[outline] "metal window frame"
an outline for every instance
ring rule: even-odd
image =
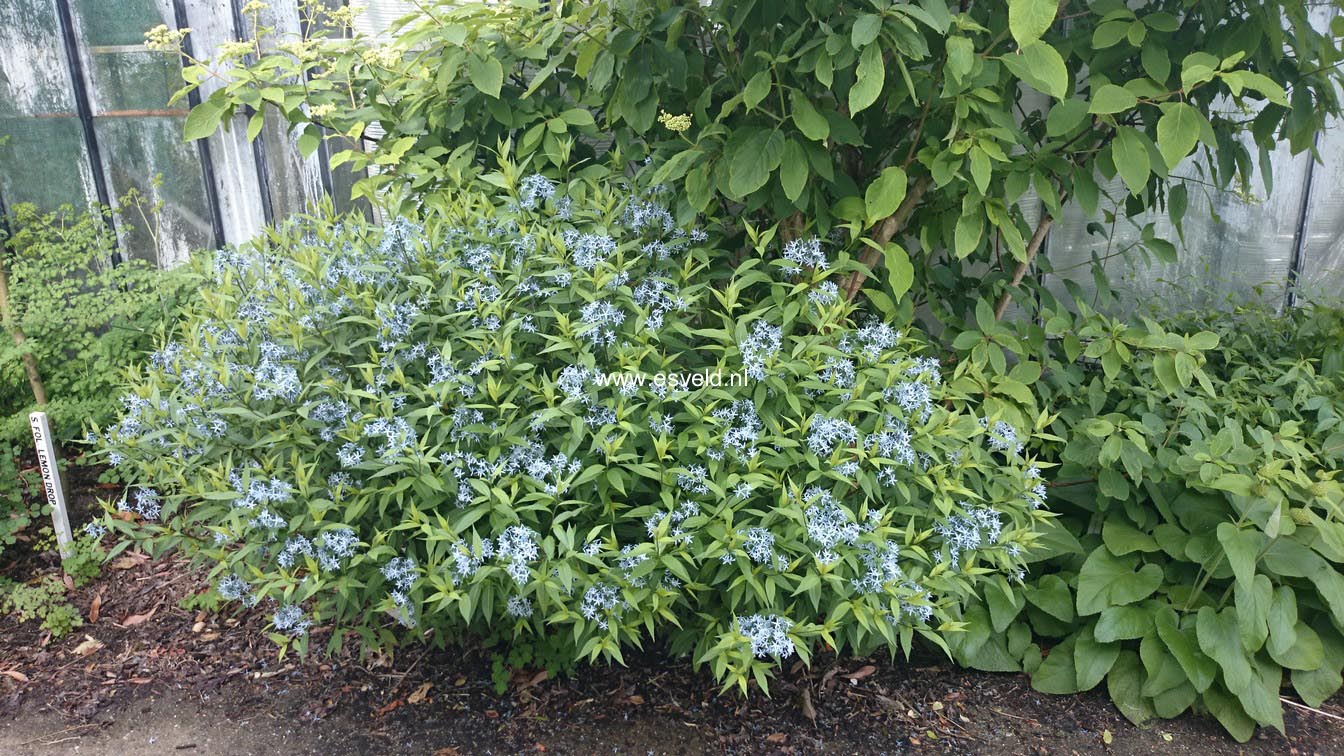
[[[210,212],[214,247],[218,249],[225,246],[226,241],[221,204],[218,193],[217,176],[208,137],[197,140],[197,149],[201,165],[201,171],[205,189],[206,201]],[[173,0],[174,24],[177,30],[189,28],[187,12],[184,0]],[[187,95],[189,107],[193,109],[201,104],[200,91],[194,88]],[[195,51],[189,34],[183,41],[183,56],[195,57]]]

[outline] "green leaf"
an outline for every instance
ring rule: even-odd
[[[876,40],[881,30],[882,20],[880,16],[871,13],[861,15],[856,19],[851,34],[851,44],[855,50],[862,50]]]
[[[769,94],[772,82],[771,69],[765,69],[754,75],[747,84],[743,91],[743,101],[748,111],[752,110]]]
[[[1194,107],[1186,103],[1177,102],[1163,105],[1164,114],[1157,123],[1157,145],[1168,168],[1174,168],[1194,149],[1199,139],[1201,115]]]
[[[1217,536],[1239,585],[1245,588],[1250,588],[1256,569],[1256,564],[1263,538],[1257,531],[1238,528],[1234,523],[1224,522],[1217,527]]]
[[[803,147],[790,138],[785,144],[780,166],[780,176],[781,186],[787,198],[791,201],[797,200],[805,187],[809,172],[807,157]]]
[[[1133,195],[1141,193],[1145,187],[1151,171],[1149,153],[1147,147],[1148,138],[1132,127],[1119,126],[1112,145],[1113,161],[1125,184]]]
[[[1320,638],[1313,629],[1299,620],[1295,627],[1294,642],[1284,650],[1277,652],[1270,648],[1270,655],[1273,660],[1288,669],[1307,671],[1319,668],[1325,661],[1324,650]]]
[[[1151,40],[1143,46],[1141,57],[1141,63],[1145,72],[1154,80],[1160,84],[1165,85],[1171,71],[1171,61],[1165,49]]]
[[[1058,100],[1064,100],[1068,94],[1068,71],[1063,59],[1054,48],[1043,42],[1033,42],[1023,47],[1018,54],[1005,55],[1001,60],[1015,75],[1030,86]]]
[[[1093,33],[1092,40],[1092,47],[1097,50],[1108,49],[1127,37],[1129,26],[1129,21],[1110,21],[1100,24]]]
[[[1095,92],[1089,107],[1089,112],[1095,114],[1112,114],[1127,111],[1137,106],[1137,99],[1133,93],[1122,87],[1112,84],[1105,84]]]
[[[1110,642],[1142,638],[1153,629],[1153,613],[1150,608],[1132,605],[1109,607],[1102,612],[1098,620],[1094,631],[1096,639],[1101,642]]]
[[[1338,659],[1344,659],[1344,640],[1331,628],[1327,628],[1317,636],[1323,647],[1325,658],[1333,661],[1314,670],[1294,670],[1291,674],[1292,686],[1307,705],[1318,708],[1324,701],[1334,695],[1344,684],[1344,677],[1341,677]]]
[[[890,242],[886,246],[884,252],[884,258],[887,271],[887,280],[892,289],[893,296],[898,299],[904,296],[910,289],[913,283],[914,275],[914,267],[907,252],[900,245]]]
[[[223,113],[223,108],[210,100],[205,100],[192,109],[187,115],[184,125],[184,140],[192,141],[208,137],[218,129]]]
[[[1189,680],[1199,692],[1203,692],[1209,688],[1216,676],[1217,664],[1199,649],[1196,635],[1190,627],[1180,628],[1177,612],[1170,608],[1165,608],[1157,613],[1155,619],[1158,635],[1168,650],[1176,659]]]
[[[730,157],[728,189],[734,198],[741,199],[764,186],[768,181],[771,169],[765,156],[773,132],[759,129],[737,144]]]
[[[1068,623],[1073,622],[1075,616],[1072,595],[1066,582],[1056,574],[1047,574],[1036,580],[1034,584],[1029,583],[1024,589],[1027,601],[1059,620]]]
[[[1201,607],[1197,615],[1196,630],[1200,649],[1217,663],[1222,670],[1225,683],[1230,691],[1239,695],[1251,685],[1253,675],[1249,660],[1242,644],[1235,611],[1231,609],[1216,611],[1210,606]]]
[[[879,96],[885,84],[885,67],[882,60],[880,45],[870,45],[862,52],[856,71],[856,81],[849,91],[848,100],[850,108],[850,115],[854,116],[873,104]]]
[[[1074,664],[1074,653],[1075,639],[1071,637],[1050,649],[1048,654],[1031,678],[1032,687],[1041,692],[1055,694],[1070,694],[1079,692],[1077,674]]]
[[[793,92],[791,96],[792,118],[802,134],[809,139],[816,141],[825,140],[829,135],[830,130],[828,121],[820,114],[806,97],[798,92]]]
[[[1208,710],[1238,742],[1246,743],[1255,732],[1256,723],[1246,713],[1236,698],[1219,687],[1214,687],[1204,692],[1202,701]]]
[[[989,156],[978,146],[973,146],[969,152],[969,161],[970,171],[976,186],[982,195],[988,193],[989,183],[991,176],[991,166]]]
[[[974,68],[975,60],[975,51],[973,42],[969,38],[962,36],[954,36],[947,39],[947,70],[952,78],[959,81],[971,73]]]
[[[1268,577],[1255,574],[1249,587],[1238,583],[1234,587],[1234,602],[1237,613],[1243,647],[1253,653],[1262,648],[1269,634],[1268,622],[1273,598],[1273,587]]]
[[[1087,117],[1089,104],[1084,100],[1075,98],[1061,101],[1051,108],[1047,117],[1047,134],[1052,137],[1062,136],[1073,132]]]
[[[907,194],[907,176],[901,168],[894,166],[884,168],[881,173],[867,188],[865,195],[865,206],[868,224],[871,225],[895,213]]]
[[[476,55],[470,55],[467,60],[468,76],[473,86],[481,92],[497,99],[500,95],[503,79],[503,69],[499,60],[493,56],[483,58]]]
[[[1137,529],[1125,522],[1116,518],[1111,518],[1104,523],[1102,533],[1103,541],[1108,549],[1115,555],[1120,556],[1135,552],[1143,552],[1147,553],[1159,551],[1160,547],[1157,542],[1152,536]]]
[[[1103,680],[1112,667],[1122,650],[1119,643],[1098,642],[1094,636],[1093,629],[1090,625],[1078,634],[1074,649],[1074,665],[1078,690],[1090,690]]]
[[[1127,650],[1121,653],[1112,665],[1107,678],[1108,694],[1115,705],[1127,719],[1137,726],[1144,727],[1151,723],[1155,716],[1151,703],[1141,693],[1145,677],[1144,669],[1137,655],[1132,651]]]
[[[1294,591],[1288,586],[1278,586],[1274,592],[1268,616],[1269,635],[1267,641],[1267,648],[1271,654],[1285,652],[1296,643],[1296,629],[1298,622],[1298,609]]]
[[[1054,0],[1009,0],[1009,30],[1019,46],[1025,46],[1039,39],[1049,30],[1055,19],[1059,4]]]
[[[977,212],[963,212],[957,221],[954,232],[954,251],[958,259],[963,258],[971,253],[979,246],[983,233],[983,216]]]
[[[1096,614],[1110,606],[1134,603],[1150,596],[1162,584],[1163,574],[1162,568],[1154,564],[1143,565],[1136,573],[1139,561],[1136,557],[1120,557],[1112,555],[1106,548],[1097,548],[1089,556],[1081,568],[1078,579],[1077,604],[1078,613],[1083,616]]]

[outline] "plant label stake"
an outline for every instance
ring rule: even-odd
[[[43,480],[48,504],[50,505],[53,524],[62,558],[70,556],[73,539],[69,519],[48,419],[44,412],[34,412],[30,414],[30,425],[35,444],[39,467]]]

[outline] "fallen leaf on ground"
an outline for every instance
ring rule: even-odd
[[[852,681],[857,681],[865,678],[875,673],[876,667],[872,665],[864,665],[864,666],[845,676]]]
[[[157,610],[157,607],[144,614],[135,614],[129,615],[122,620],[119,624],[124,627],[134,626],[145,622],[154,616]]]
[[[426,700],[428,692],[433,686],[433,682],[425,682],[407,697],[406,702],[409,704],[419,704]]]
[[[766,737],[766,741],[775,744],[781,744],[787,741],[787,733],[774,733]]]
[[[23,673],[16,670],[5,670],[0,673],[9,677],[19,682],[25,683],[29,682],[29,678]]]
[[[92,599],[88,615],[89,622],[92,624],[97,622],[100,616],[100,612],[102,603],[102,591],[100,590]]]
[[[76,655],[85,656],[96,652],[104,647],[104,644],[91,636],[86,635],[84,641],[77,645],[73,651]]]
[[[375,716],[382,716],[398,708],[404,704],[403,699],[395,699],[375,711]]]
[[[124,556],[112,561],[110,565],[112,569],[121,570],[127,570],[135,568],[147,561],[147,557],[136,554]]]
[[[645,699],[641,695],[635,694],[628,697],[627,701],[632,704],[637,706],[645,704]]]

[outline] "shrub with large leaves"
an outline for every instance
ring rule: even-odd
[[[178,548],[209,564],[222,597],[272,605],[276,640],[306,649],[314,627],[331,628],[332,648],[353,632],[370,647],[396,640],[391,616],[440,642],[467,632],[563,637],[576,658],[621,658],[621,648],[657,639],[743,688],[795,651],[806,659],[817,638],[834,648],[908,650],[917,635],[936,643],[959,626],[960,605],[989,574],[1017,579],[1043,513],[1039,472],[1021,450],[1044,416],[1020,423],[948,408],[964,404],[919,336],[857,312],[840,296],[821,240],[795,240],[778,255],[767,237],[729,273],[711,274],[708,235],[680,229],[654,196],[632,196],[619,184],[580,178],[561,186],[507,166],[481,180],[508,191],[463,190],[438,199],[441,212],[419,223],[401,218],[380,229],[351,218],[297,221],[204,267],[200,298],[174,340],[131,375],[125,414],[105,432],[110,459],[137,483],[119,507],[135,515],[109,524],[156,552]]]

